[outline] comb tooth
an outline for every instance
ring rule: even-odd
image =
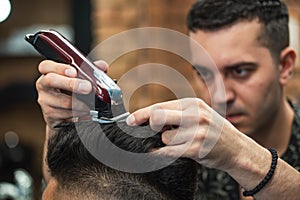
[[[25,36],[25,40],[31,44],[34,44],[34,35],[32,34],[28,34]]]
[[[90,111],[92,117],[92,121],[99,122],[97,123],[103,124],[114,123],[121,122],[125,122],[127,117],[131,114],[128,112],[122,114],[114,117],[112,118],[101,117],[99,118],[95,117],[97,116],[97,111]]]

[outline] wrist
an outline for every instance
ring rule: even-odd
[[[269,150],[272,156],[272,160],[270,168],[268,172],[264,178],[256,187],[251,190],[245,191],[243,193],[244,196],[253,196],[261,190],[271,179],[275,172],[276,167],[277,165],[278,155],[276,150],[272,148],[271,148],[267,150]]]
[[[234,158],[234,163],[226,172],[233,178],[246,190],[251,190],[257,186],[264,178],[270,169],[272,161],[272,156],[268,150],[254,143],[256,145],[246,145],[251,149],[245,148],[238,153],[238,157]]]

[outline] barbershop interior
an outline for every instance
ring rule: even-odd
[[[133,0],[129,1],[109,0],[29,0],[25,1],[5,0],[0,0],[0,112],[0,199],[39,199],[41,194],[43,149],[45,136],[45,124],[40,106],[37,101],[38,97],[35,84],[37,80],[41,75],[38,70],[38,65],[44,58],[24,39],[26,35],[36,33],[41,30],[53,29],[59,32],[86,55],[91,55],[93,60],[104,59],[110,64],[108,75],[117,81],[123,92],[126,109],[130,112],[148,105],[155,103],[184,97],[187,87],[195,88],[194,78],[188,59],[178,56],[177,50],[159,49],[153,49],[152,44],[143,44],[139,47],[133,46],[131,50],[123,47],[132,39],[138,39],[141,44],[145,40],[152,42],[156,40],[156,34],[141,34],[139,38],[130,38],[130,31],[139,31],[139,28],[156,28],[162,31],[171,30],[182,37],[187,34],[186,21],[187,12],[195,0]],[[290,14],[290,41],[293,47],[300,53],[300,0],[286,0]],[[297,64],[293,77],[287,88],[287,96],[296,103],[300,103],[300,58],[298,57]],[[158,73],[158,67],[166,68],[166,73],[173,73],[180,76],[185,82],[172,81],[176,77]],[[117,37],[124,40],[115,40],[113,45],[103,51],[101,47]],[[147,68],[152,63],[156,66],[152,71]],[[134,79],[128,78],[124,81],[126,76],[131,76],[130,72],[134,73]],[[202,96],[194,88],[195,96]],[[164,84],[171,81],[172,85]],[[124,48],[124,52],[118,51]]]

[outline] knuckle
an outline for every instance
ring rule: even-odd
[[[71,109],[72,107],[72,102],[71,97],[66,97],[64,98],[60,98],[59,103],[60,106],[65,109]]]
[[[194,98],[196,99],[193,99],[196,104],[196,105],[201,106],[205,103],[204,102],[203,100],[199,98]]]
[[[46,68],[48,61],[44,60],[40,62],[38,66],[38,69],[40,73],[44,73],[44,69]]]
[[[54,109],[49,107],[49,108],[43,110],[43,115],[46,121],[53,119],[53,115],[52,117],[53,113],[55,113],[55,110]]]
[[[37,100],[37,103],[40,105],[44,105],[44,99],[39,96]]]
[[[37,80],[35,84],[36,89],[39,90],[42,88],[42,84],[41,84],[43,76],[40,76]]]
[[[206,134],[206,131],[204,130],[200,130],[196,133],[198,134],[195,134],[194,140],[198,142],[198,143],[202,143],[202,142],[205,138]]]
[[[163,108],[163,103],[155,103],[154,105],[153,103],[152,109],[153,111],[158,110],[164,109]]]
[[[70,91],[73,91],[75,88],[75,79],[70,79],[69,82],[68,86]]]
[[[181,115],[181,121],[184,125],[185,126],[191,126],[199,123],[201,119],[202,115],[198,112],[194,110],[193,110],[189,112],[183,112]]]
[[[161,137],[162,140],[164,144],[170,145],[171,144],[176,144],[174,143],[178,142],[178,137],[176,140],[176,137],[178,133],[179,132],[171,132],[167,131],[163,133]]]
[[[51,112],[51,109],[44,109],[43,112],[44,116],[47,116],[48,117]]]
[[[53,74],[49,73],[49,74],[44,75],[41,80],[41,85],[43,85],[47,87],[51,86],[51,85],[53,81]]]
[[[173,149],[170,149],[167,153],[168,156],[173,157],[177,157],[177,155],[176,150],[172,148]]]
[[[168,143],[169,145],[169,141],[167,135],[166,137],[166,133],[164,133],[161,135],[161,139],[163,143],[167,145]]]
[[[197,159],[198,157],[198,155],[200,151],[202,146],[199,144],[194,144],[190,146],[188,152],[189,157],[194,158],[192,159]]]
[[[155,110],[153,111],[150,119],[151,119],[152,123],[152,124],[159,125],[163,123],[164,123],[164,117],[165,119],[164,115],[164,111],[161,109],[157,110]]]

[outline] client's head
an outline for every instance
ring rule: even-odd
[[[81,122],[62,125],[58,133],[51,138],[48,144],[47,161],[52,178],[48,184],[43,196],[44,199],[113,199],[117,200],[122,199],[154,199],[193,199],[195,184],[195,165],[193,161],[186,159],[180,159],[173,163],[169,166],[153,172],[145,173],[132,173],[120,171],[105,165],[93,156],[85,146],[87,141],[94,142],[104,137],[117,146],[127,151],[146,153],[151,148],[159,147],[163,145],[160,138],[160,134],[156,134],[148,127],[129,127],[124,123],[103,125],[93,122]],[[148,134],[153,136],[147,138],[139,137],[135,137]],[[84,138],[92,138],[86,141]]]

